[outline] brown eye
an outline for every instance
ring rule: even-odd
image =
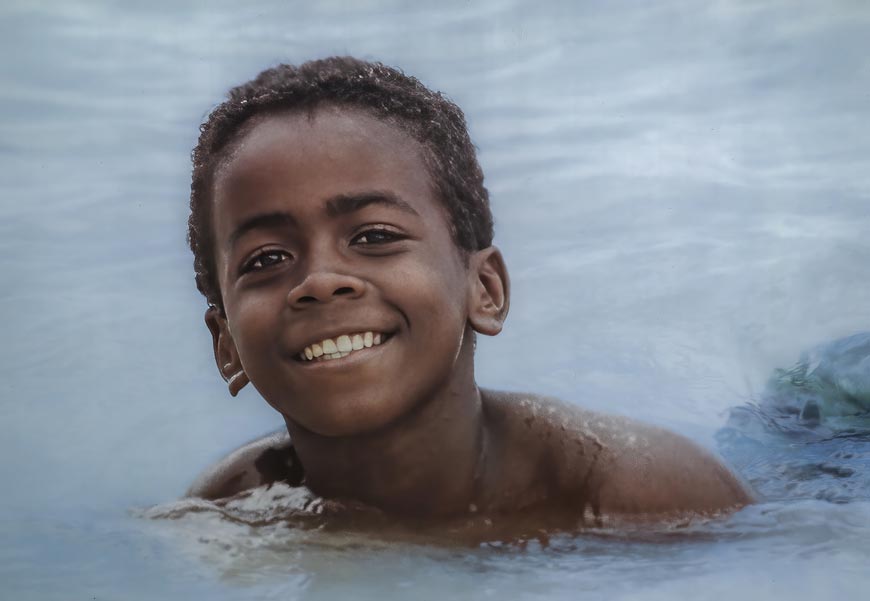
[[[256,271],[268,268],[281,263],[290,258],[289,254],[283,251],[271,250],[259,254],[254,257],[243,266],[243,273],[252,271]]]
[[[361,245],[384,244],[403,239],[403,236],[394,232],[385,229],[377,228],[375,229],[370,229],[360,233],[352,239],[351,243]]]

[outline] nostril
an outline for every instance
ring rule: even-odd
[[[305,279],[288,291],[287,301],[301,310],[304,306],[311,306],[340,299],[354,299],[361,295],[364,289],[364,282],[357,282],[356,278],[330,272],[319,271],[308,274]]]

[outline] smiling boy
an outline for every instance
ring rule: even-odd
[[[226,497],[251,487],[280,480],[304,485],[322,497],[349,499],[400,515],[441,516],[551,508],[577,515],[661,515],[728,510],[751,502],[748,492],[715,458],[680,436],[625,419],[599,415],[548,398],[478,389],[474,375],[475,334],[498,335],[509,310],[509,279],[502,256],[492,244],[492,219],[482,175],[459,107],[396,70],[350,58],[335,58],[270,69],[230,92],[230,98],[210,115],[194,154],[190,231],[199,287],[210,303],[205,319],[213,337],[216,362],[233,395],[249,381],[284,420],[288,431],[250,443],[204,473],[188,494],[210,498]]]

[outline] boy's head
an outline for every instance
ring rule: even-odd
[[[422,146],[428,171],[436,193],[449,215],[453,238],[458,248],[467,253],[491,246],[493,235],[493,221],[482,173],[460,108],[439,93],[431,91],[416,79],[379,63],[371,63],[348,57],[332,57],[311,61],[298,66],[282,65],[263,71],[254,79],[229,91],[229,99],[214,109],[201,127],[200,139],[192,154],[193,166],[188,237],[194,256],[197,287],[211,305],[224,312],[223,300],[216,276],[211,214],[215,172],[231,152],[255,116],[286,112],[309,112],[319,107],[329,105],[363,111],[406,132]]]
[[[508,279],[500,254],[491,244],[492,224],[481,174],[459,109],[396,71],[350,59],[329,59],[295,68],[281,67],[234,91],[219,117],[212,115],[195,154],[191,230],[200,287],[214,304],[205,314],[213,336],[216,363],[226,379],[241,372],[288,421],[321,435],[338,436],[375,430],[391,423],[428,399],[473,392],[473,331],[496,335],[508,309]]]

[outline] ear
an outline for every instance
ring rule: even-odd
[[[249,382],[240,361],[238,353],[228,327],[227,319],[216,306],[210,306],[205,313],[205,322],[212,336],[215,362],[223,379],[228,382],[229,390],[232,396],[236,396],[241,389]]]
[[[500,332],[509,310],[510,288],[508,273],[502,255],[496,247],[492,246],[476,252],[469,259],[469,322],[475,331],[482,334],[493,336]]]

